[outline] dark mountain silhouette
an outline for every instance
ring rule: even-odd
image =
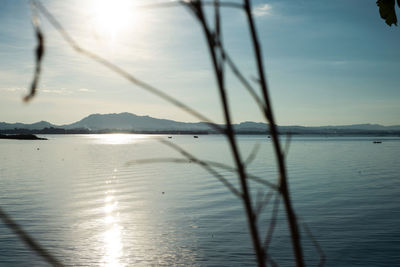
[[[92,130],[101,130],[110,129],[132,131],[158,131],[184,130],[188,131],[203,130],[209,130],[210,128],[206,123],[191,123],[179,122],[171,120],[154,118],[147,116],[140,116],[130,113],[113,113],[111,114],[92,114],[75,123],[59,126],[62,128],[68,129],[81,128]]]
[[[32,124],[16,123],[10,123],[0,122],[0,128],[1,130],[20,129],[24,129],[35,130],[53,127],[57,127],[57,126],[45,121],[41,121]]]
[[[125,132],[198,132],[216,133],[207,123],[200,122],[194,123],[181,122],[172,120],[155,118],[147,116],[140,116],[130,113],[97,114],[93,114],[71,124],[61,125],[55,125],[45,121],[41,121],[33,124],[11,123],[0,122],[0,131],[7,133],[17,132],[24,133],[87,133],[120,131]],[[313,127],[297,126],[279,126],[280,133],[306,134],[400,134],[400,125],[394,126],[384,126],[377,124],[358,124],[354,125],[324,126]],[[264,133],[268,132],[268,125],[264,123],[248,121],[233,125],[236,133]],[[19,128],[19,131],[14,130]]]

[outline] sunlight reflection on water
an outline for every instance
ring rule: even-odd
[[[42,244],[50,249],[67,266],[250,266],[255,264],[242,205],[220,182],[193,164],[124,165],[129,161],[146,158],[175,156],[168,148],[160,145],[154,135],[139,140],[140,135],[124,138],[127,145],[104,144],[104,140],[113,135],[50,135],[47,142],[8,140],[0,144],[0,203]],[[311,137],[293,136],[287,158],[294,203],[297,211],[308,225],[327,256],[327,266],[397,266],[400,261],[397,245],[400,235],[399,205],[400,139],[384,139],[381,145],[372,144],[375,137],[356,138],[346,137]],[[0,225],[0,266],[45,266],[43,260],[35,255],[6,228]],[[190,151],[198,157],[231,164],[223,136],[211,135],[194,140],[192,136],[174,136],[171,141]],[[284,215],[280,210],[269,253],[279,262],[279,266],[293,266]],[[273,180],[276,175],[272,147],[266,142],[249,168],[249,172]],[[319,257],[310,237],[304,236],[304,245],[308,266],[318,265]],[[239,136],[243,155],[250,155],[255,143],[261,142],[259,136]],[[260,217],[260,223],[266,231],[271,218]],[[221,172],[235,184],[236,177],[228,172]],[[267,206],[264,212],[268,214],[273,206]],[[256,194],[258,188],[251,184]]]
[[[104,266],[125,266],[123,262],[120,260],[123,256],[122,231],[123,227],[119,225],[120,215],[117,211],[118,201],[116,201],[114,196],[115,190],[111,189],[105,191],[105,195],[106,195],[104,200],[105,204],[104,209],[104,213],[105,231],[103,235],[104,248],[105,254],[103,260]],[[112,180],[108,180],[107,179],[106,184],[112,184],[112,182],[116,177],[116,175],[112,175]],[[114,169],[114,174],[118,170]]]
[[[117,134],[97,134],[90,136],[89,137],[93,139],[96,144],[118,145],[127,144],[131,144],[135,143],[140,140],[147,139],[149,135],[133,134],[119,134],[115,133]]]

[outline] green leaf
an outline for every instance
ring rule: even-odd
[[[397,26],[397,19],[395,11],[395,0],[379,0],[376,2],[379,8],[379,11],[381,18],[385,20],[386,24],[388,24],[390,27],[393,23],[394,24]],[[400,7],[400,0],[397,0],[397,3]]]

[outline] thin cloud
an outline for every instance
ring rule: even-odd
[[[5,88],[1,88],[0,90],[3,91],[12,92],[16,92],[23,91],[23,88],[19,87],[7,87]]]
[[[253,12],[254,16],[259,17],[269,15],[271,10],[271,5],[267,4],[261,4],[253,8]]]
[[[87,88],[81,88],[76,91],[82,92],[86,92],[91,93],[92,92],[96,92],[96,90]]]
[[[64,88],[58,89],[49,89],[45,88],[47,89],[41,89],[41,90],[39,89],[40,92],[51,94],[66,95],[70,95],[72,92]]]

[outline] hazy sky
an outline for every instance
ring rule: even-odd
[[[388,27],[380,17],[375,0],[337,0],[333,1],[307,0],[267,1],[253,1],[273,103],[278,123],[282,125],[331,125],[365,123],[377,123],[385,125],[400,125],[400,27]],[[135,6],[155,2],[148,0],[111,0],[112,5],[102,0],[71,0],[67,1],[41,1],[57,17],[66,29],[83,47],[90,49],[125,69],[136,77],[176,97],[218,122],[222,122],[221,109],[205,41],[199,25],[185,8],[142,9]],[[29,123],[44,120],[57,124],[71,123],[93,113],[108,113],[129,112],[142,115],[185,121],[198,120],[130,83],[96,63],[72,50],[43,17],[41,23],[46,39],[46,51],[38,94],[29,105],[22,103],[22,97],[27,91],[33,75],[35,42],[31,19],[32,12],[28,1],[18,0],[0,0],[0,121]],[[246,77],[253,81],[256,72],[245,17],[239,9],[228,9],[223,12],[223,31],[226,48]],[[235,122],[263,120],[252,100],[232,75],[228,73],[227,82]]]

